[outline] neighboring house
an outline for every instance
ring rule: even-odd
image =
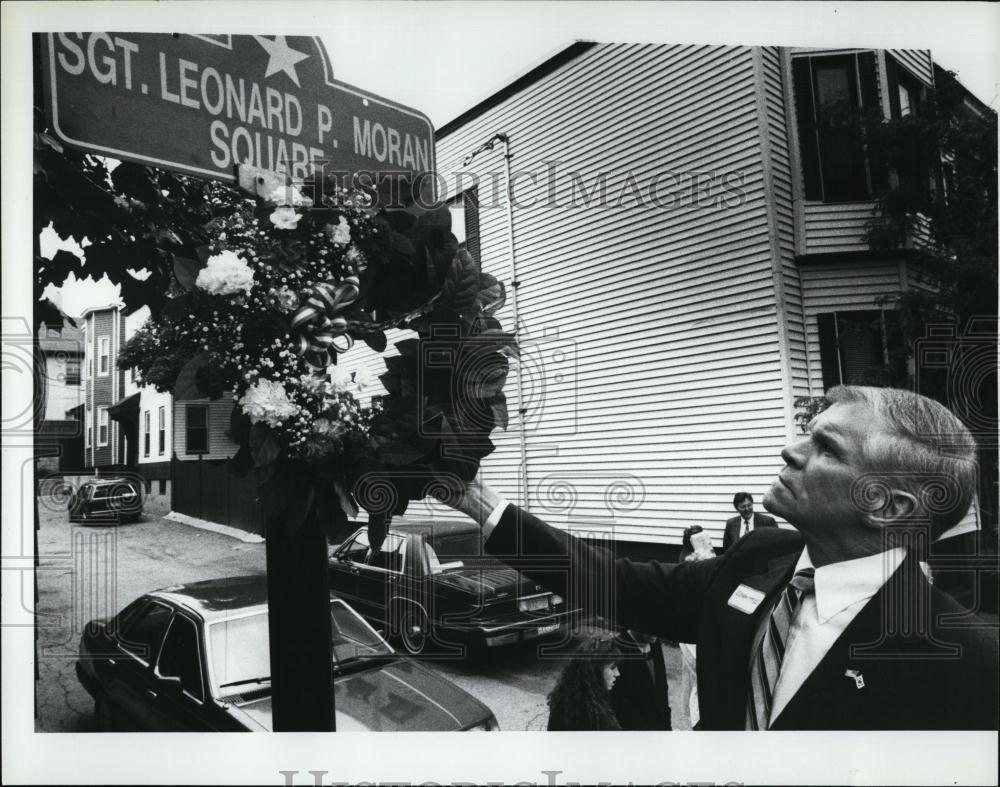
[[[124,343],[126,334],[124,307],[120,305],[87,308],[77,320],[83,329],[84,343],[83,384],[84,390],[84,469],[105,475],[127,471],[129,446],[127,433],[119,421],[111,417],[111,411],[125,395],[126,373],[117,366],[117,355]]]
[[[84,333],[67,318],[60,327],[41,326],[38,333],[38,341],[45,358],[44,380],[45,408],[42,421],[36,434],[36,445],[38,449],[40,474],[57,473],[79,470],[82,457],[83,421],[79,418],[83,402],[82,369],[84,354]]]
[[[511,328],[515,296],[522,349],[520,378],[512,369],[506,384],[511,428],[493,436],[498,449],[483,464],[483,473],[504,495],[551,521],[633,544],[638,551],[680,542],[683,528],[699,523],[720,543],[734,491],[748,489],[759,500],[782,464],[779,452],[797,433],[794,401],[842,382],[869,382],[891,358],[894,314],[875,301],[918,284],[904,250],[873,251],[864,238],[878,191],[894,173],[867,157],[863,135],[850,118],[873,111],[887,118],[918,111],[922,94],[934,81],[934,65],[927,51],[603,44],[578,42],[438,130],[436,159],[465,244],[507,288],[508,303],[498,316]],[[379,373],[380,361],[361,347],[341,361]],[[515,198],[509,221],[504,170],[508,152]],[[447,519],[451,513],[426,503],[409,511]]]

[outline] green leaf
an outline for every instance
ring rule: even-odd
[[[419,343],[418,339],[410,338],[395,343],[395,347],[404,358],[411,358],[416,357]]]
[[[493,414],[496,425],[505,430],[507,430],[509,423],[508,409],[505,396],[500,395],[490,400],[489,404]]]
[[[506,293],[504,284],[489,274],[483,273],[480,278],[480,289],[477,295],[477,301],[484,313],[492,315],[498,311],[505,305],[506,297]]]
[[[462,313],[476,304],[480,273],[477,264],[471,254],[464,249],[460,249],[454,258],[446,276],[442,289],[442,301],[458,312]]]
[[[262,423],[255,423],[249,431],[249,443],[256,466],[261,467],[269,465],[277,459],[281,452],[281,446],[273,431],[266,425]]]
[[[189,360],[182,368],[177,377],[174,387],[173,395],[175,400],[180,401],[204,398],[205,394],[200,388],[198,382],[198,371],[207,365],[210,359],[210,354],[206,351],[202,351]]]
[[[373,350],[378,353],[384,352],[387,346],[387,338],[384,331],[377,331],[363,336],[364,342]]]
[[[168,300],[159,313],[160,316],[173,320],[182,320],[187,319],[190,315],[192,307],[192,299],[190,293],[184,293],[184,294]]]
[[[386,441],[379,446],[379,455],[386,464],[395,466],[412,464],[424,458],[424,454],[413,446],[406,443],[395,441]]]
[[[175,276],[180,284],[187,290],[193,290],[199,272],[205,267],[204,263],[174,255],[173,258],[173,268]]]
[[[241,445],[236,454],[229,460],[228,469],[231,474],[241,478],[245,477],[253,468],[253,460],[252,453],[248,445]]]
[[[334,483],[334,488],[337,494],[341,508],[348,519],[356,519],[359,513],[359,509],[351,494],[345,489],[343,484],[339,480]]]

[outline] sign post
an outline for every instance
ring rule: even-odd
[[[318,38],[294,36],[199,35],[91,32],[42,35],[42,76],[46,113],[52,130],[62,142],[92,153],[205,178],[234,181],[240,165],[278,172],[300,181],[318,174],[347,178],[368,174],[370,186],[387,177],[411,176],[434,172],[433,126],[423,114],[335,80],[327,53]],[[326,538],[314,514],[293,534],[281,519],[268,519],[266,531],[273,730],[277,731],[329,731],[335,729],[330,613]]]

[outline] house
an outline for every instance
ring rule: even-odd
[[[45,409],[35,437],[39,458],[39,473],[61,473],[79,469],[82,456],[83,426],[82,418],[83,392],[81,368],[84,354],[84,334],[70,319],[66,318],[60,327],[42,325],[37,333],[38,343],[45,359],[44,377]]]
[[[126,373],[117,367],[116,358],[126,339],[124,305],[108,305],[84,309],[78,320],[83,332],[84,353],[83,374],[84,402],[84,442],[83,469],[107,475],[125,471],[128,464],[128,438],[119,421],[111,417],[111,411],[125,395]]]
[[[867,156],[864,137],[851,118],[870,112],[888,118],[919,111],[922,95],[935,81],[935,65],[927,51],[575,43],[436,131],[439,175],[466,246],[507,286],[508,303],[498,316],[509,326],[516,323],[522,350],[520,373],[507,377],[510,430],[494,435],[497,448],[481,471],[505,496],[552,522],[630,545],[637,554],[671,554],[688,525],[702,525],[719,545],[734,491],[749,490],[759,502],[781,464],[779,450],[799,433],[795,402],[842,382],[875,382],[893,358],[894,315],[877,300],[921,284],[903,249],[876,251],[866,243],[866,227],[889,172]],[[377,359],[356,347],[341,361],[378,371]],[[412,507],[407,515],[449,518],[452,513],[429,503]]]

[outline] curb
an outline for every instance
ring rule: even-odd
[[[161,518],[171,521],[231,537],[246,543],[263,543],[265,539],[261,536],[236,528],[200,519],[176,512],[170,511]]]

